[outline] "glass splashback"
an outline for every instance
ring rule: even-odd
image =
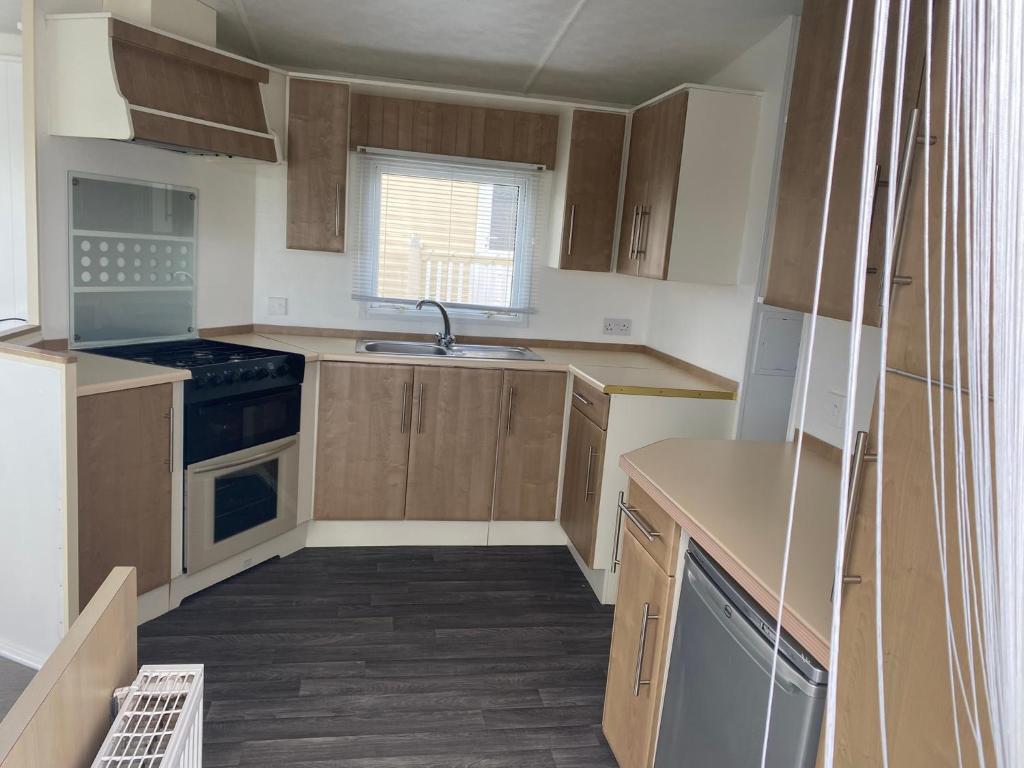
[[[72,346],[77,347],[187,338],[195,335],[196,238],[197,189],[132,180],[93,176],[74,172],[69,175],[70,224],[69,259]]]

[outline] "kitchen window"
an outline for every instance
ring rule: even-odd
[[[382,153],[370,150],[355,156],[357,231],[353,296],[367,304],[370,312],[401,313],[410,310],[419,299],[428,298],[444,302],[454,313],[481,319],[514,320],[532,311],[532,290],[535,256],[544,230],[539,213],[545,198],[544,172],[532,166]]]

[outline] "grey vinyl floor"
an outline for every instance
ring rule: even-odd
[[[0,720],[3,718],[35,675],[35,670],[4,658],[0,658]]]
[[[309,768],[616,768],[600,729],[612,618],[612,608],[599,605],[565,547],[457,548],[311,548],[252,569],[187,600],[181,607],[139,628],[139,663],[202,663],[206,664],[205,766],[273,766]]]

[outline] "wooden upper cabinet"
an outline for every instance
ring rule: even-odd
[[[553,170],[556,162],[559,118],[557,114],[527,112],[468,105],[396,98],[371,94],[354,93],[352,99],[350,148],[367,147],[540,165]]]
[[[315,518],[323,520],[391,520],[404,518],[410,439],[413,370],[411,366],[325,362],[321,364],[315,483]]]
[[[622,114],[574,109],[570,142],[562,236],[558,267],[564,269],[601,272],[610,272],[614,245],[614,236],[626,117]]]
[[[498,439],[498,453],[494,495],[493,520],[551,520],[555,519],[566,393],[566,374],[558,372],[521,371],[504,371]]]
[[[606,432],[575,407],[571,407],[570,412],[562,495],[560,523],[577,552],[588,566],[593,566],[596,550],[597,528]]]
[[[165,384],[81,397],[77,400],[78,432],[78,535],[79,603],[83,608],[116,565],[136,567],[138,592],[143,594],[170,582],[171,536],[171,432],[173,428],[172,385]]]
[[[618,273],[663,280],[730,285],[738,283],[759,109],[759,97],[748,93],[692,87],[680,90],[633,113],[616,266]]]
[[[491,518],[498,431],[499,400],[502,388],[502,370],[423,366],[415,368],[408,481],[405,514],[406,519],[429,520],[467,520],[486,521]]]
[[[780,172],[773,244],[765,294],[766,304],[806,312],[812,309],[837,92],[840,61],[847,3],[836,0],[806,0],[801,21]],[[820,314],[846,321],[852,319],[859,201],[861,194],[874,7],[869,3],[854,3],[846,77],[838,130],[819,307]],[[864,322],[879,326],[881,315],[880,298],[886,227],[886,199],[890,184],[898,187],[909,171],[903,160],[907,148],[911,119],[917,106],[924,63],[927,0],[913,0],[906,54],[906,85],[900,99],[902,117],[896,168],[890,168],[891,123],[897,36],[892,34],[886,63],[876,171],[866,181],[873,199],[867,266],[867,288],[864,303]],[[894,5],[891,29],[895,29],[898,5]]]
[[[667,649],[667,631],[670,597],[674,580],[665,573],[629,531],[623,533],[618,593],[614,618],[602,724],[604,734],[620,768],[649,768],[653,759],[654,739],[660,704],[663,673]],[[637,675],[642,683],[637,686]]]
[[[344,253],[350,92],[349,85],[340,83],[289,78],[287,217],[287,248]]]

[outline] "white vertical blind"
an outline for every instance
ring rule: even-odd
[[[26,318],[28,281],[26,255],[26,224],[24,176],[24,150],[22,108],[22,64],[18,58],[0,56],[0,319],[11,317]]]
[[[374,153],[370,151],[354,153],[354,177],[355,247],[353,298],[379,305],[399,306],[427,298],[445,302],[451,309],[503,316],[532,312],[535,254],[542,248],[546,227],[544,212],[548,204],[545,172],[532,168],[455,159]]]

